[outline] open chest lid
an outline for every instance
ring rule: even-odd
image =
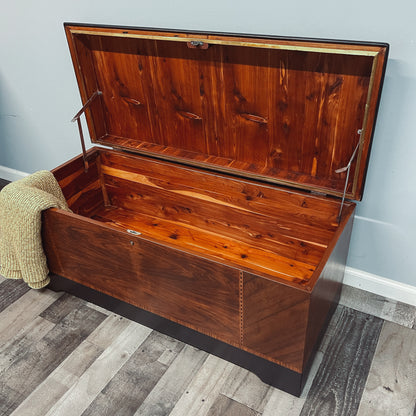
[[[347,198],[361,200],[388,49],[388,44],[327,41],[239,35],[181,32],[163,30],[64,24],[83,103],[88,103],[86,118],[92,142],[192,165],[338,196],[345,194]]]

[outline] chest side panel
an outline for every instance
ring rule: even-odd
[[[244,273],[243,280],[243,346],[248,349],[259,353],[278,363],[282,363],[293,370],[301,373],[303,368],[303,361],[307,322],[307,314],[309,306],[309,294],[291,287],[285,286],[256,275]]]

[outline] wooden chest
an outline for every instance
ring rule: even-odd
[[[250,369],[268,383],[299,396],[319,341],[338,299],[347,255],[355,206],[351,200],[361,199],[388,49],[386,44],[293,39],[65,24],[65,28],[92,142],[114,148],[95,147],[54,170],[73,214],[52,208],[43,214],[44,245],[52,277],[52,289],[66,288],[79,295],[100,298],[103,304],[140,321]]]

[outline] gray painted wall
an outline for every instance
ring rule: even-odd
[[[80,149],[76,126],[68,122],[80,106],[80,100],[62,26],[64,21],[204,30],[361,40],[385,41],[392,45],[363,201],[359,203],[348,264],[352,267],[401,282],[416,286],[416,279],[412,253],[416,245],[416,216],[413,210],[416,204],[415,174],[416,135],[414,125],[416,110],[416,4],[414,0],[393,1],[379,0],[353,0],[341,2],[325,0],[305,1],[241,0],[237,1],[213,0],[202,2],[183,0],[130,1],[126,0],[62,1],[45,0],[31,1],[17,0],[13,2],[4,2],[0,16],[0,165],[31,173],[39,169],[50,169],[79,153]]]

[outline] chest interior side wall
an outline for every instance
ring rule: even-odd
[[[338,228],[337,217],[340,202],[331,199],[312,196],[306,193],[283,190],[276,187],[237,179],[168,163],[111,151],[95,151],[90,154],[90,169],[85,173],[81,157],[54,171],[73,212],[77,214],[96,220],[123,231],[128,229],[141,233],[140,237],[238,267],[297,285],[306,286],[320,263]]]

